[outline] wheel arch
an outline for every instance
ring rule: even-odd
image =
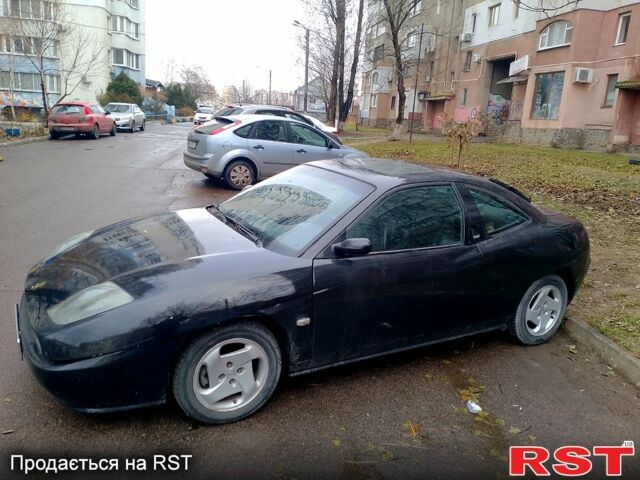
[[[575,276],[571,268],[567,266],[565,266],[554,272],[553,274],[559,276],[564,282],[567,288],[568,297],[567,304],[572,300],[576,292],[576,285]]]
[[[225,163],[224,168],[222,173],[223,177],[228,167],[232,162],[241,160],[249,163],[253,170],[256,182],[258,180],[260,173],[259,169],[256,162],[252,159],[247,156],[242,155],[238,155],[229,158]]]

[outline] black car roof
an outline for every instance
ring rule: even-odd
[[[380,158],[361,157],[355,158],[351,157],[346,159],[314,161],[309,164],[322,168],[340,173],[369,182],[375,185],[388,187],[390,183],[420,183],[432,181],[461,181],[470,180],[476,182],[485,180],[480,177],[441,167],[411,163],[399,160]]]

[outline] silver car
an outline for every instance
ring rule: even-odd
[[[113,102],[106,105],[104,108],[116,122],[116,127],[119,129],[126,129],[133,133],[139,128],[141,132],[145,130],[146,118],[144,112],[136,104],[122,103],[117,103]]]
[[[278,116],[254,114],[217,117],[213,121],[193,129],[189,132],[187,149],[184,153],[184,161],[187,166],[209,177],[222,178],[231,188],[239,190],[257,181],[303,163],[316,160],[368,156],[361,151],[339,144],[322,132],[298,121]]]

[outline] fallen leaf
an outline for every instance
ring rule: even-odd
[[[335,447],[340,447],[342,445],[342,441],[339,439],[335,439],[334,438],[333,443]]]
[[[509,433],[514,435],[520,433],[521,433],[521,429],[517,427],[513,426],[512,425],[509,429]]]

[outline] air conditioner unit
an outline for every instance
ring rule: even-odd
[[[472,38],[472,33],[467,32],[462,34],[461,42],[470,42]]]
[[[593,69],[577,67],[574,72],[574,76],[573,81],[575,83],[592,83],[593,79]]]
[[[472,61],[475,63],[481,63],[481,59],[482,59],[481,55],[477,53],[474,53],[472,56]]]

